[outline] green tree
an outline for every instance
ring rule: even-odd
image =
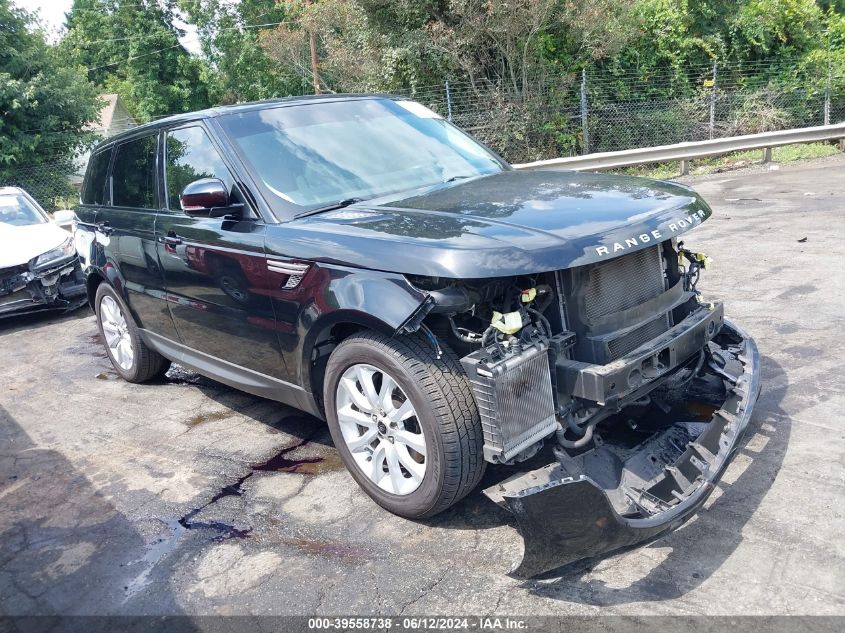
[[[706,67],[716,58],[723,47],[721,40],[722,24],[712,25],[713,15],[705,2],[691,2],[687,0],[638,0],[632,9],[631,20],[635,30],[622,48],[613,57],[597,60],[591,69],[592,76],[603,79],[603,85],[595,85],[600,92],[590,95],[601,101],[622,101],[647,98],[660,99],[672,96],[689,96],[700,79],[690,74],[690,69]],[[701,19],[708,23],[706,36],[702,33]]]
[[[791,62],[820,45],[820,35],[824,28],[824,12],[815,0],[747,0],[742,6],[730,27],[730,34],[735,56],[742,61],[782,60]]]
[[[11,8],[8,0],[0,0],[0,184],[17,184],[26,188],[47,206],[51,198],[68,194],[68,176],[75,171],[74,159],[93,139],[93,135],[85,130],[86,125],[97,117],[98,108],[97,91],[82,71],[64,66],[56,51],[46,44],[31,15],[19,9]]]
[[[206,68],[203,61],[190,55],[179,42],[179,37],[185,34],[174,25],[176,1],[136,0],[75,0],[67,19],[68,32],[59,46],[68,61],[86,68],[91,79],[105,91],[118,93],[132,114],[142,121],[161,115],[200,109],[210,104],[206,80]]]
[[[306,86],[300,78],[300,73],[292,72],[276,63],[266,53],[259,42],[259,33],[271,27],[259,25],[274,25],[285,20],[286,4],[273,0],[244,0],[234,3],[223,0],[179,0],[179,6],[197,27],[203,53],[209,63],[208,80],[211,101],[218,103],[233,103],[264,99],[300,93]]]

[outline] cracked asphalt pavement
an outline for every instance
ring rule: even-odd
[[[720,174],[690,180],[714,207],[714,217],[685,238],[688,245],[711,254],[716,266],[699,283],[706,295],[726,301],[726,313],[755,336],[763,358],[763,389],[746,441],[705,509],[684,528],[649,546],[524,582],[505,575],[520,552],[521,540],[510,517],[476,491],[444,515],[415,523],[392,516],[367,499],[344,470],[322,422],[280,405],[244,394],[176,367],[156,385],[132,385],[116,379],[97,337],[94,318],[86,308],[67,315],[45,315],[0,322],[0,612],[7,614],[533,614],[845,614],[845,426],[845,348],[845,277],[839,273],[845,194],[845,156],[810,163]],[[488,469],[487,483],[497,481],[497,469]]]

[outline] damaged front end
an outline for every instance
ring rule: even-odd
[[[434,304],[423,323],[432,337],[445,338],[460,354],[478,406],[484,434],[484,457],[489,463],[530,467],[485,490],[486,496],[515,515],[524,541],[523,559],[511,572],[518,577],[530,577],[585,558],[597,557],[653,539],[683,523],[702,506],[735,452],[748,423],[760,389],[759,358],[754,341],[738,327],[724,320],[722,304],[703,302],[695,285],[710,260],[671,239],[622,256],[567,269],[515,278],[477,281],[411,280],[417,286],[425,284]]]
[[[599,423],[590,447],[582,452],[561,446],[554,449],[555,462],[536,470],[516,475],[485,491],[488,497],[515,514],[525,543],[522,561],[512,570],[514,575],[527,578],[584,558],[599,556],[653,539],[681,525],[703,505],[735,452],[747,426],[760,388],[758,352],[753,340],[732,323],[725,323],[718,335],[703,348],[704,365],[694,374],[698,364],[680,371],[657,392],[635,402]]]
[[[85,303],[85,283],[77,255],[57,263],[53,263],[37,268],[27,264],[0,269],[0,318],[45,310],[62,310],[73,309]]]

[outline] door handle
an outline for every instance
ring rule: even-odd
[[[182,244],[182,238],[178,236],[174,233],[170,232],[162,240],[164,244],[172,246],[176,246]]]

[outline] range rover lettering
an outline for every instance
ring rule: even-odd
[[[502,473],[500,481],[483,492],[516,516],[525,551],[513,574],[525,577],[650,540],[680,525],[701,507],[737,449],[760,389],[758,351],[750,336],[724,318],[723,305],[703,300],[698,287],[709,260],[690,243],[688,232],[712,215],[709,206],[689,187],[669,182],[591,173],[516,171],[500,157],[428,109],[410,100],[377,95],[330,95],[229,106],[158,120],[102,142],[91,157],[77,213],[85,245],[87,294],[115,371],[131,383],[154,379],[176,362],[228,385],[296,407],[327,421],[334,443],[353,478],[376,503],[402,517],[421,518],[441,513],[477,487],[488,465]]]

